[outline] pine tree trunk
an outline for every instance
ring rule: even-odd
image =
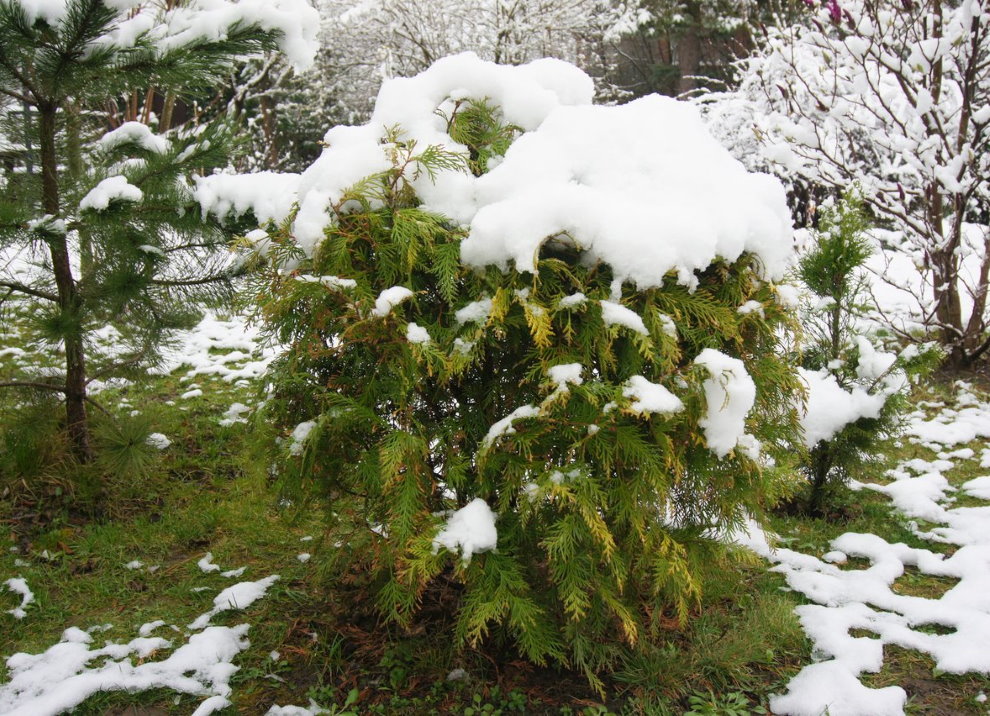
[[[75,182],[81,181],[84,171],[83,161],[82,157],[80,116],[78,107],[65,107],[66,133],[67,166],[71,180]],[[78,233],[80,256],[80,279],[84,281],[87,275],[91,274],[93,262],[92,247],[89,233],[82,227]]]
[[[67,427],[75,457],[82,462],[89,462],[92,458],[92,451],[86,405],[85,355],[82,337],[77,326],[73,325],[63,336],[66,360],[65,398]],[[58,216],[60,208],[56,146],[56,117],[57,109],[53,104],[39,105],[40,154],[42,173],[43,209],[48,214]],[[74,324],[79,312],[80,299],[72,272],[67,241],[64,234],[50,235],[49,242],[54,276],[58,291],[60,309]]]
[[[679,95],[689,92],[697,87],[696,77],[699,70],[701,58],[701,41],[698,27],[695,21],[688,26],[678,40],[677,47],[677,62],[679,73],[677,88],[677,94]]]

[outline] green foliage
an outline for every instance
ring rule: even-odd
[[[723,696],[717,696],[710,692],[704,693],[698,692],[688,698],[690,709],[683,716],[749,716],[753,713],[750,700],[743,694],[739,692],[730,693]]]
[[[36,391],[46,389],[65,396],[67,428],[80,463],[93,459],[85,392],[94,380],[137,379],[160,361],[161,349],[175,329],[190,326],[202,302],[229,299],[233,271],[225,248],[240,227],[204,217],[189,188],[194,177],[227,167],[234,149],[235,129],[222,121],[179,129],[155,138],[158,147],[130,136],[110,146],[97,140],[126,118],[152,124],[152,98],[181,96],[215,85],[239,57],[275,48],[277,35],[249,23],[238,23],[219,39],[206,38],[164,45],[155,32],[141,31],[122,46],[100,39],[110,37],[127,14],[99,0],[68,0],[61,19],[29,18],[22,3],[0,0],[0,138],[8,136],[19,146],[0,167],[0,249],[12,248],[34,268],[20,273],[9,263],[0,268],[0,303],[17,298],[36,302],[30,334],[51,352],[62,351],[64,370],[30,385],[4,385]],[[127,199],[112,194],[105,206],[80,203],[101,181],[111,178],[124,178],[133,192]],[[136,115],[137,97],[148,97],[144,116]],[[10,376],[0,376],[0,382],[11,384]],[[109,325],[110,337],[98,335]]]
[[[896,357],[888,355],[889,366],[878,373],[872,365],[877,350],[870,338],[863,335],[863,319],[868,308],[864,303],[864,266],[873,251],[866,233],[870,226],[861,198],[851,189],[838,204],[823,211],[813,248],[801,258],[798,276],[817,300],[806,312],[804,326],[808,341],[804,354],[804,366],[811,370],[827,372],[847,391],[864,391],[872,395],[884,395],[885,402],[877,417],[862,417],[846,425],[830,438],[811,446],[802,467],[811,482],[807,509],[814,514],[821,514],[835,504],[835,494],[852,472],[874,453],[878,443],[896,432],[907,406],[906,395],[910,380],[929,373],[941,359],[941,352],[934,346],[911,347]]]
[[[718,460],[706,445],[698,424],[706,410],[703,382],[710,376],[692,361],[706,347],[742,358],[758,389],[746,428],[781,461],[797,427],[789,397],[799,387],[792,369],[775,351],[792,318],[775,299],[773,286],[759,279],[750,256],[708,267],[690,292],[669,276],[661,288],[622,291],[621,304],[643,318],[648,334],[605,323],[601,301],[617,300],[609,266],[588,264],[569,246],[550,241],[541,252],[535,274],[465,268],[458,260],[462,229],[422,209],[409,183],[412,177],[463,162],[465,158],[404,143],[397,128],[390,139],[393,168],[362,181],[339,201],[325,239],[311,258],[298,253],[287,225],[272,237],[272,261],[258,288],[259,312],[272,338],[289,347],[269,374],[270,394],[262,416],[280,428],[283,437],[272,456],[286,488],[311,483],[336,498],[337,519],[359,526],[350,539],[353,555],[368,570],[381,612],[390,620],[409,626],[426,600],[438,599],[454,619],[453,633],[460,645],[512,645],[532,662],[562,664],[581,671],[598,690],[603,687],[597,673],[656,636],[666,613],[685,621],[700,599],[700,573],[726,549],[714,536],[761,512],[786,489],[786,475],[739,449]],[[498,548],[466,561],[433,543],[444,515],[480,497],[498,514]],[[506,147],[495,110],[482,103],[463,106],[449,122],[461,139],[485,142],[469,148],[468,169],[483,171],[489,158]],[[679,413],[657,414],[633,411],[627,383],[635,375],[674,390],[685,406]],[[412,294],[387,312],[374,308],[380,293],[398,284]],[[582,382],[555,384],[549,376],[553,366],[580,363]],[[735,309],[748,301],[758,301],[764,311],[741,314]],[[305,439],[291,436],[298,424],[314,424]],[[416,328],[426,329],[428,341],[412,342]],[[525,417],[505,419],[521,407]]]

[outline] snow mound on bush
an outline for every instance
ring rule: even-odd
[[[434,551],[438,551],[441,546],[453,552],[460,550],[464,564],[470,562],[473,554],[495,549],[497,542],[497,531],[495,525],[495,514],[483,499],[476,498],[464,507],[456,511],[451,515],[446,524],[433,540]]]
[[[502,120],[523,130],[503,159],[486,174],[476,178],[464,166],[408,173],[424,208],[447,216],[470,230],[462,245],[462,263],[479,267],[490,265],[533,272],[542,246],[549,240],[575,245],[588,261],[608,262],[617,278],[644,288],[660,286],[669,271],[684,285],[694,286],[696,273],[720,257],[731,262],[747,251],[758,256],[765,278],[780,279],[792,253],[792,229],[784,191],[778,180],[767,175],[750,173],[708,133],[694,106],[654,95],[620,106],[592,106],[593,82],[582,70],[560,60],[543,59],[519,66],[500,66],[466,53],[442,59],[416,77],[389,80],[382,86],[371,121],[361,126],[337,126],[326,133],[324,153],[300,176],[280,183],[264,178],[269,187],[281,186],[282,199],[249,189],[251,183],[206,178],[195,189],[204,211],[223,212],[228,207],[242,207],[264,194],[263,214],[270,217],[272,205],[300,206],[291,229],[302,250],[312,256],[337,211],[345,210],[345,192],[366,177],[390,169],[394,153],[414,144],[413,154],[434,145],[463,155],[467,150],[448,136],[449,119],[466,100],[483,100],[500,109]]]
[[[660,286],[666,273],[676,271],[680,283],[692,286],[694,272],[703,270],[719,257],[732,261],[748,250],[760,256],[767,276],[780,278],[791,251],[791,226],[781,185],[767,175],[751,174],[708,134],[695,108],[667,97],[649,96],[621,106],[560,107],[536,130],[519,137],[496,168],[476,181],[477,209],[470,223],[470,233],[462,246],[462,260],[468,265],[507,267],[510,262],[519,270],[534,272],[540,248],[549,236],[579,248],[588,258],[610,264],[617,278],[631,281],[641,288]],[[449,203],[437,202],[433,208],[454,215]]]

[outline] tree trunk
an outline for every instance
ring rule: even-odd
[[[270,98],[267,94],[263,94],[260,99],[260,104],[262,111],[262,125],[266,143],[265,158],[266,168],[272,170],[277,169],[279,160],[279,152],[277,128],[277,121],[275,115],[275,107]]]
[[[58,291],[60,309],[67,320],[68,327],[63,336],[66,360],[66,373],[65,392],[67,428],[75,457],[82,462],[89,462],[92,458],[92,451],[86,405],[85,358],[81,329],[78,323],[81,303],[72,271],[66,235],[57,234],[49,237],[48,241],[52,259],[53,272]],[[47,214],[58,216],[60,208],[56,145],[56,105],[44,104],[39,107],[39,134],[42,175],[43,207]]]
[[[681,95],[695,89],[697,85],[696,77],[699,71],[702,51],[699,31],[700,15],[700,9],[695,9],[695,13],[688,26],[684,29],[677,42],[677,62],[679,73],[677,89],[677,94]]]
[[[81,141],[81,125],[79,109],[77,106],[66,106],[65,111],[67,163],[68,172],[72,182],[77,183],[83,178],[84,170]],[[93,262],[92,247],[89,233],[82,227],[78,233],[80,256],[80,280],[84,281],[92,271]]]

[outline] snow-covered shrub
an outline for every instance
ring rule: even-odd
[[[705,132],[693,107],[655,96],[617,107],[592,106],[589,78],[565,63],[550,60],[503,68],[468,55],[448,58],[417,77],[386,82],[369,125],[331,129],[324,154],[298,181],[297,210],[258,249],[269,260],[259,308],[273,337],[289,348],[273,369],[266,415],[281,428],[280,468],[289,476],[314,481],[338,498],[332,509],[358,526],[349,553],[371,571],[382,613],[403,623],[413,619],[422,600],[446,593],[460,643],[506,638],[535,663],[558,662],[583,670],[590,680],[625,648],[648,638],[666,606],[684,618],[699,596],[701,573],[723,548],[717,537],[775,500],[788,481],[762,457],[782,454],[797,428],[791,397],[799,388],[796,374],[776,349],[791,320],[775,286],[791,254],[791,230],[783,192],[776,180],[748,173]]]
[[[906,407],[910,378],[929,372],[942,356],[937,347],[912,345],[898,355],[882,351],[864,331],[863,313],[868,307],[864,305],[863,269],[873,250],[866,233],[869,224],[862,203],[854,192],[849,192],[839,204],[824,208],[813,246],[800,259],[799,276],[812,297],[803,316],[807,340],[801,374],[808,393],[801,420],[807,454],[803,469],[810,481],[809,512],[816,515],[826,509],[837,488],[845,483],[852,469],[862,464],[875,450],[879,442],[895,432]]]

